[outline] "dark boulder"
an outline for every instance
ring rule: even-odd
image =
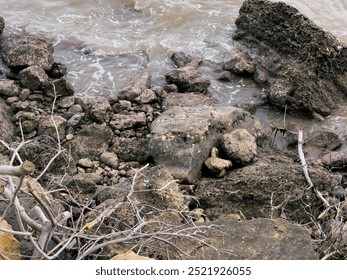
[[[296,9],[282,2],[272,2],[265,0],[246,0],[243,4],[236,22],[237,29],[233,37],[240,43],[246,46],[251,51],[256,68],[266,74],[266,79],[260,77],[258,72],[256,80],[263,82],[267,80],[266,86],[269,102],[276,107],[283,109],[287,106],[288,110],[296,111],[311,116],[315,113],[325,116],[331,113],[344,98],[347,91],[347,48],[337,39],[316,25]]]

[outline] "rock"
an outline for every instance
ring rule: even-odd
[[[101,184],[102,180],[102,176],[96,173],[81,173],[71,176],[68,175],[63,177],[62,184],[65,186],[76,192],[81,192],[85,194],[87,193],[88,194],[93,193],[97,190],[97,185]]]
[[[2,79],[1,81],[0,79],[0,96],[9,97],[17,96],[20,94],[21,90],[20,86],[19,86],[18,82],[11,80],[6,79]]]
[[[110,122],[110,126],[114,129],[120,130],[124,130],[133,128],[137,127],[146,126],[147,124],[147,120],[146,115],[144,112],[134,113],[128,113],[128,115],[125,111],[125,113],[114,114],[111,121]]]
[[[222,146],[228,157],[237,163],[243,165],[245,165],[251,162],[257,154],[256,147],[257,149],[256,140],[246,129],[237,129],[232,132],[223,135],[222,140]]]
[[[107,99],[107,98],[99,96],[87,96],[89,97],[85,97],[79,98],[77,100],[78,102],[90,117],[93,120],[100,123],[109,121],[111,117],[111,114],[112,108]]]
[[[117,169],[119,165],[119,160],[117,154],[110,152],[103,152],[100,156],[100,161],[108,166],[112,167],[113,169]]]
[[[0,42],[1,53],[3,60],[8,67],[15,71],[19,71],[27,67],[35,65],[41,67],[46,71],[50,70],[54,61],[53,54],[54,50],[53,47],[53,43],[49,39],[39,35],[16,34],[12,34],[8,36],[2,36]]]
[[[168,84],[172,84],[170,83],[177,85],[179,92],[199,92],[204,93],[211,84],[210,80],[204,77],[199,71],[194,68],[190,67],[184,67],[177,69],[173,70],[164,75]]]
[[[269,101],[273,106],[295,112],[299,112],[312,117],[315,112],[325,117],[341,103],[347,89],[346,74],[347,66],[347,48],[338,40],[313,23],[296,9],[282,2],[274,2],[266,0],[247,0],[242,4],[236,23],[237,29],[233,36],[235,40],[252,50],[252,56],[256,57],[257,68],[263,69],[268,77],[260,78],[261,82],[267,80],[265,90],[268,94]]]
[[[314,192],[307,192],[307,182],[304,176],[301,165],[284,155],[278,154],[260,157],[256,162],[251,165],[236,169],[219,179],[211,178],[202,178],[197,185],[194,195],[210,220],[214,220],[223,214],[242,213],[246,219],[257,218],[269,218],[283,216],[289,220],[303,224],[310,221],[311,218],[307,212],[299,210],[303,208],[303,203],[315,207],[317,201]],[[332,174],[323,168],[309,166],[309,171],[310,177],[314,185],[322,192],[332,190],[341,181],[341,176]]]
[[[65,76],[61,78],[53,81],[52,82],[47,84],[44,90],[46,95],[49,96],[53,97],[56,95],[60,97],[68,96],[72,96],[74,94],[74,90],[73,86],[69,80],[68,80]],[[54,83],[54,88],[53,86]]]
[[[238,48],[236,48],[228,54],[226,58],[225,57],[223,61],[224,67],[223,65],[224,70],[230,71],[231,72],[235,74],[245,74],[250,75],[254,73],[255,71],[255,66],[252,60],[252,59],[248,53]]]
[[[31,90],[32,91],[39,90],[44,88],[48,81],[48,77],[43,68],[40,67],[36,65],[35,65],[28,67],[19,72],[19,79],[22,86]]]
[[[10,110],[3,100],[0,97],[0,131],[1,139],[6,142],[11,140],[11,139],[15,134],[15,128],[12,122],[11,121],[11,115]]]
[[[74,105],[76,100],[76,97],[72,96],[67,96],[69,97],[64,97],[59,100],[58,104],[59,108],[67,109]]]
[[[340,170],[340,169],[345,167],[347,163],[347,151],[333,151],[328,153],[327,153],[320,158],[320,162],[324,165],[322,166],[328,167],[333,170],[333,169],[337,169]]]
[[[38,121],[38,134],[41,135],[49,136],[55,139],[57,139],[57,129],[58,129],[60,140],[63,140],[65,137],[65,131],[67,124],[66,120],[62,117],[58,115],[54,115],[54,123],[53,121],[51,117],[52,116],[41,116]]]
[[[155,259],[147,257],[141,256],[137,254],[132,251],[127,251],[126,253],[122,253],[115,256],[110,259],[113,260],[155,260]]]
[[[218,149],[214,147],[212,147],[211,152],[211,157],[207,158],[204,163],[208,170],[217,177],[223,177],[225,174],[227,169],[231,167],[232,167],[232,163],[230,160],[226,160],[218,157]]]
[[[77,164],[79,166],[83,168],[94,168],[94,164],[92,160],[88,158],[83,158],[79,160]]]
[[[66,65],[62,63],[54,62],[49,72],[50,77],[58,79],[66,75],[67,73],[67,69]]]
[[[164,98],[162,106],[164,111],[169,109],[175,106],[185,107],[202,106],[200,105],[210,106],[216,103],[213,99],[205,95],[203,95],[199,93],[169,93]]]
[[[157,101],[157,97],[155,92],[154,91],[150,89],[147,89],[141,93],[139,97],[137,97],[134,101],[140,104],[146,104],[153,103]]]
[[[68,124],[71,127],[75,127],[79,125],[85,114],[84,113],[82,114],[74,114],[70,119],[69,117]]]
[[[226,216],[223,218],[212,223],[218,226],[221,226],[223,233],[219,233],[210,231],[207,238],[208,242],[215,248],[219,248],[221,251],[217,252],[211,247],[205,246],[193,254],[192,258],[199,260],[256,260],[318,260],[319,256],[314,249],[314,242],[311,238],[311,231],[300,225],[293,224],[283,219],[265,219],[261,218],[249,220],[237,220]],[[227,253],[228,249],[230,253]]]
[[[119,159],[124,162],[135,161],[142,163],[146,162],[149,157],[149,139],[147,138],[131,138],[117,137],[114,142],[112,146],[111,150],[117,154]]]
[[[118,96],[119,100],[124,100],[133,101],[140,96],[142,92],[150,88],[151,84],[151,74],[148,72],[144,72],[141,77],[139,81],[130,86],[128,86],[119,91]]]
[[[30,105],[29,101],[19,101],[12,103],[12,109],[17,112],[18,111],[24,111],[28,110],[28,109]]]
[[[101,153],[106,151],[112,139],[113,134],[110,128],[104,124],[100,125],[94,123],[87,125],[83,125],[81,130],[76,133],[74,139],[64,144],[64,146],[67,150],[71,151],[71,154],[75,161],[77,161],[82,158],[89,158],[93,159]]]
[[[165,165],[170,171],[174,178],[189,182],[195,181],[199,176],[204,162],[209,156],[212,146],[215,146],[221,139],[222,135],[240,127],[247,127],[248,131],[257,138],[262,133],[259,121],[244,110],[230,106],[218,106],[212,107],[198,106],[196,107],[174,107],[166,111],[153,121],[151,128],[151,136],[149,149],[150,155],[156,163]]]
[[[4,18],[0,16],[0,36],[2,34],[5,27],[5,23]]]
[[[174,52],[171,57],[171,59],[179,69],[180,68],[187,66],[196,67],[202,62],[202,59],[198,58],[195,57],[195,58],[182,52]]]

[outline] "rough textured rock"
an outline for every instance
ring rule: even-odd
[[[117,154],[120,160],[126,162],[133,161],[137,161],[141,163],[142,163],[146,162],[149,157],[149,139],[147,138],[139,138],[133,137],[131,138],[117,137],[114,142],[111,149],[113,151]]]
[[[194,259],[203,259],[220,260],[224,259],[237,260],[317,260],[318,256],[314,249],[314,242],[311,238],[311,232],[302,226],[293,224],[283,219],[267,219],[239,220],[226,216],[221,219],[213,222],[224,230],[224,235],[220,233],[211,232],[208,239],[212,246],[223,249],[225,252],[219,253],[206,245],[202,250],[197,250],[196,255],[192,255]],[[225,250],[230,250],[232,254],[227,254]]]
[[[117,154],[110,152],[103,152],[100,156],[100,162],[101,162],[115,169],[117,169],[119,165],[119,160]]]
[[[223,149],[226,153],[230,159],[239,164],[245,165],[251,162],[257,154],[257,148],[256,139],[245,129],[237,129],[232,132],[223,135],[222,141],[222,145]]]
[[[114,114],[111,121],[110,122],[110,126],[114,129],[122,130],[127,129],[136,128],[134,127],[144,126],[147,124],[147,120],[146,116],[144,112],[134,113],[128,113],[124,113]]]
[[[82,173],[71,176],[68,175],[63,177],[62,184],[63,184],[74,191],[78,192],[82,191],[84,193],[93,193],[96,191],[97,185],[101,184],[102,180],[102,178],[99,174],[93,173]]]
[[[53,139],[57,139],[57,135],[56,128],[58,129],[59,136],[61,140],[65,138],[65,130],[67,123],[65,119],[59,115],[55,115],[54,118],[54,123],[53,121],[51,117],[52,116],[43,116],[39,118],[38,125],[38,134],[52,137]]]
[[[232,167],[232,162],[229,160],[224,159],[217,157],[219,156],[219,152],[217,148],[216,147],[212,147],[211,151],[211,155],[209,158],[205,160],[204,164],[208,170],[208,172],[217,177],[221,177],[225,175],[226,173],[226,169],[228,169]]]
[[[313,207],[318,202],[313,192],[307,192],[307,182],[303,174],[302,168],[299,163],[294,162],[292,159],[280,154],[268,156],[260,158],[254,164],[234,170],[221,179],[217,179],[203,178],[199,183],[195,195],[199,201],[200,208],[205,209],[205,213],[209,218],[213,220],[217,218],[222,214],[227,214],[242,213],[247,219],[263,217],[268,218],[280,216],[284,216],[288,219],[299,223],[303,223],[310,220],[309,214],[303,210],[303,202],[307,203]],[[332,190],[338,183],[341,179],[341,175],[334,175],[322,168],[317,168],[309,167],[309,172],[312,182],[321,192]],[[283,207],[272,208],[281,205]]]
[[[4,79],[2,80],[0,80],[0,95],[6,97],[18,96],[21,91],[21,89],[18,83],[18,82],[12,80]]]
[[[0,97],[0,131],[1,139],[5,141],[9,141],[15,134],[15,128],[12,122],[11,121],[11,115],[8,107],[2,99]]]
[[[283,110],[286,105],[288,110],[297,111],[310,115],[317,113],[324,116],[328,115],[339,103],[345,96],[347,89],[346,75],[347,48],[339,41],[330,34],[324,31],[304,16],[296,9],[282,2],[272,2],[265,0],[246,0],[240,9],[240,14],[236,21],[237,29],[233,38],[251,49],[257,68],[262,67],[269,75],[267,86],[268,97],[271,104]]]
[[[12,34],[10,35],[1,37],[0,43],[1,53],[3,60],[7,66],[16,71],[19,71],[27,67],[35,65],[41,67],[46,71],[50,70],[54,61],[53,54],[53,43],[48,39],[44,37],[36,35]]]
[[[78,102],[90,117],[93,120],[100,123],[109,121],[111,117],[111,106],[108,101],[107,98],[98,96],[99,97],[93,96],[87,96],[89,97],[85,97],[79,98],[77,102]]]
[[[229,53],[227,57],[223,60],[224,65],[223,66],[224,70],[230,71],[231,72],[235,74],[253,74],[255,71],[255,66],[249,54],[239,49],[235,49]]]
[[[199,92],[204,93],[211,84],[210,80],[203,76],[199,71],[192,67],[186,66],[188,67],[179,68],[168,72],[165,76],[167,83],[177,85],[179,92]]]
[[[171,57],[171,59],[175,64],[178,68],[184,67],[186,66],[197,67],[202,61],[202,59],[201,58],[193,57],[183,52],[174,52]]]
[[[143,73],[139,80],[132,85],[126,87],[119,91],[118,96],[119,100],[124,100],[133,101],[140,96],[142,92],[150,88],[151,84],[151,74],[148,72],[144,72],[146,73]]]
[[[31,90],[32,91],[39,90],[44,88],[48,81],[48,75],[45,73],[44,69],[36,65],[35,65],[28,67],[19,72],[19,79],[22,86]]]
[[[4,18],[0,16],[0,36],[2,34],[5,27],[5,23]]]
[[[105,125],[89,124],[91,125],[84,125],[80,131],[78,131],[73,139],[65,144],[64,147],[71,152],[72,157],[77,161],[82,158],[86,158],[87,157],[93,159],[101,153],[106,151],[111,141],[113,134],[110,128]]]
[[[163,164],[168,167],[175,178],[185,181],[192,182],[198,178],[204,162],[209,156],[212,146],[216,146],[221,139],[223,134],[233,131],[234,129],[246,127],[250,133],[256,137],[261,135],[261,129],[259,121],[252,116],[247,112],[241,109],[229,106],[219,106],[211,107],[199,106],[197,107],[174,107],[164,112],[153,122],[151,127],[150,154],[156,163]]]
[[[54,97],[56,95],[62,97],[66,96],[70,96],[74,94],[74,90],[73,86],[69,80],[64,76],[62,78],[52,81],[52,83],[48,83],[45,88],[44,90],[46,95]],[[54,83],[54,87],[53,85]]]
[[[170,93],[165,96],[162,105],[164,111],[175,106],[186,107],[200,106],[203,105],[208,106],[212,105],[216,103],[214,100],[207,96],[200,93]]]

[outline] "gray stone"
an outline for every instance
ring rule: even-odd
[[[245,165],[251,162],[257,154],[256,147],[257,149],[256,141],[255,137],[250,134],[246,129],[237,129],[232,132],[223,135],[222,140],[222,145],[223,149],[231,160],[232,160],[239,164]]]
[[[58,105],[61,108],[67,109],[74,105],[76,100],[77,99],[73,96],[67,96],[69,97],[65,97],[59,100]]]
[[[44,88],[48,81],[48,77],[43,68],[40,67],[36,65],[34,65],[26,68],[19,72],[19,79],[22,86],[31,90],[32,91],[38,90]]]
[[[223,69],[231,72],[235,74],[253,74],[255,71],[255,66],[252,60],[252,59],[248,53],[237,48],[230,52],[224,60],[223,59],[224,65]]]
[[[64,176],[62,183],[65,186],[72,189],[72,191],[86,193],[93,193],[97,190],[97,185],[100,185],[102,182],[102,178],[103,177],[98,174],[94,173],[81,173],[71,176]]]
[[[124,162],[135,161],[142,163],[146,162],[149,157],[149,139],[147,138],[129,138],[117,137],[114,142],[111,149],[113,151],[117,154],[120,160]]]
[[[53,54],[53,43],[49,39],[39,35],[13,34],[7,36],[3,36],[0,41],[0,46],[2,50],[2,56],[3,60],[7,66],[16,71],[19,71],[27,67],[35,65],[41,67],[46,71],[50,70],[54,61]]]
[[[170,93],[165,96],[165,97],[162,104],[163,110],[166,110],[175,106],[185,107],[189,107],[205,105],[208,106],[212,105],[216,103],[214,100],[207,96],[200,93]]]
[[[67,121],[62,117],[58,115],[54,115],[54,123],[53,121],[51,117],[52,116],[41,116],[38,122],[39,123],[38,128],[38,134],[41,135],[49,136],[55,139],[57,139],[57,129],[59,133],[60,140],[63,140],[65,137],[65,129],[67,125]]]
[[[5,141],[8,141],[14,136],[15,132],[15,128],[12,122],[11,121],[11,117],[10,110],[8,107],[0,97],[0,131],[1,139]]]
[[[0,16],[0,36],[2,34],[5,27],[5,23],[4,18]]]
[[[175,64],[178,68],[184,67],[186,66],[197,67],[202,61],[202,59],[201,58],[193,57],[183,52],[174,52],[171,57],[171,59]]]
[[[112,108],[107,98],[99,96],[89,96],[87,97],[82,97],[77,99],[77,101],[82,107],[86,112],[91,119],[97,122],[101,123],[106,121],[107,123],[110,119],[111,115],[111,110]]]
[[[64,144],[64,146],[67,150],[71,151],[71,154],[75,161],[77,161],[81,158],[89,158],[93,159],[101,153],[107,150],[113,136],[113,134],[110,128],[104,124],[100,125],[94,123],[89,125],[83,125],[81,130],[76,133],[74,139]]]
[[[74,90],[73,86],[69,80],[68,80],[65,76],[61,78],[53,81],[52,82],[47,84],[44,90],[46,95],[49,96],[53,97],[56,95],[60,97],[68,96],[72,96],[74,94]],[[54,83],[54,87],[53,85]]]
[[[174,107],[164,112],[152,123],[150,145],[150,154],[157,164],[162,164],[168,167],[175,178],[183,181],[192,182],[198,178],[204,162],[209,156],[212,146],[215,146],[221,139],[222,135],[240,127],[245,126],[251,134],[257,137],[261,135],[261,127],[259,121],[244,110],[230,106],[217,106],[213,107],[200,106],[196,107]]]
[[[83,118],[84,117],[84,113],[82,114],[74,114],[68,121],[68,125],[72,127],[78,126]]]
[[[142,104],[146,104],[153,103],[157,101],[157,97],[155,92],[153,90],[147,89],[141,93],[140,96],[135,99],[135,102]]]
[[[180,92],[199,92],[204,93],[211,84],[210,80],[203,76],[199,71],[194,68],[190,67],[179,68],[168,72],[165,76],[167,83],[177,85]]]
[[[119,100],[124,100],[133,101],[140,96],[142,92],[150,88],[151,84],[151,74],[148,72],[144,72],[141,76],[139,80],[139,81],[130,86],[128,86],[119,91],[118,96]]]
[[[129,129],[137,127],[145,126],[147,125],[147,121],[146,114],[142,112],[138,112],[140,113],[127,113],[129,114],[124,113],[114,114],[111,121],[110,120],[110,125],[113,129],[122,130]]]
[[[12,80],[4,79],[2,80],[0,80],[0,96],[9,97],[17,96],[20,94],[21,90],[20,86],[19,86],[18,82]]]
[[[92,160],[88,158],[83,158],[79,160],[77,164],[79,166],[85,168],[94,168],[94,164]]]
[[[116,154],[112,152],[103,152],[100,156],[100,162],[106,164],[108,166],[112,167],[113,169],[117,169],[119,165],[119,160],[117,154]]]

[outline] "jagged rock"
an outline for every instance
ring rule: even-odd
[[[35,65],[28,67],[19,72],[19,79],[22,86],[31,90],[32,91],[38,90],[44,88],[48,81],[48,77],[43,68],[40,67],[36,65]]]
[[[110,126],[114,129],[122,130],[127,129],[144,126],[148,125],[147,124],[147,120],[146,115],[144,112],[134,113],[128,113],[124,113],[114,114],[111,121],[110,122]]]
[[[108,166],[112,167],[113,169],[117,169],[119,165],[119,160],[117,154],[110,152],[103,152],[100,156],[100,161]]]
[[[2,34],[5,27],[5,23],[4,18],[0,16],[0,36]]]
[[[152,90],[151,89],[147,89],[141,93],[139,97],[137,97],[134,101],[140,104],[146,104],[153,103],[157,101],[157,97],[156,93]]]
[[[257,218],[267,218],[283,216],[288,219],[302,224],[306,221],[310,221],[310,217],[308,213],[300,210],[305,203],[314,207],[317,202],[316,198],[313,192],[307,192],[307,182],[304,176],[301,165],[286,156],[279,154],[260,157],[255,163],[241,168],[236,169],[219,179],[203,178],[199,181],[197,188],[194,195],[199,201],[199,206],[205,209],[205,213],[209,219],[214,220],[223,214],[242,213],[246,219]],[[314,185],[322,192],[332,190],[341,181],[341,176],[332,174],[321,167],[309,167],[309,171],[310,177]],[[281,205],[283,207],[272,208]]]
[[[151,74],[148,72],[144,72],[141,77],[139,81],[130,86],[128,86],[119,91],[118,96],[119,100],[124,100],[133,101],[140,96],[142,92],[150,88],[151,84]]]
[[[60,78],[66,75],[67,73],[67,69],[66,65],[62,63],[54,62],[49,72],[50,77],[55,78]]]
[[[169,109],[175,106],[185,107],[189,107],[205,105],[208,106],[212,105],[216,103],[213,99],[205,95],[203,95],[199,93],[170,93],[165,96],[162,105],[164,111]]]
[[[71,151],[71,154],[75,161],[77,161],[82,158],[89,158],[93,159],[100,154],[105,151],[106,151],[111,141],[113,136],[113,132],[109,127],[104,124],[100,125],[94,123],[87,125],[83,125],[81,130],[76,133],[74,139],[64,144],[64,146],[67,150]]]
[[[192,67],[187,66],[170,71],[165,76],[167,83],[177,85],[179,92],[199,92],[204,93],[211,84],[210,80],[203,76],[199,71]]]
[[[239,49],[233,49],[235,50],[231,51],[223,61],[224,64],[223,69],[229,71],[235,74],[247,74],[249,75],[254,73],[255,71],[255,66],[252,60],[252,59],[248,53]]]
[[[27,67],[35,65],[41,67],[46,71],[50,70],[54,61],[53,54],[53,43],[47,38],[38,35],[16,34],[12,34],[8,36],[2,36],[0,42],[1,53],[3,60],[8,67],[15,71],[19,71]]]
[[[78,98],[78,102],[90,117],[93,120],[100,123],[107,121],[106,122],[110,121],[112,108],[111,106],[107,99],[108,98],[97,96],[90,96],[86,97]]]
[[[166,111],[153,121],[151,128],[150,151],[150,155],[157,164],[162,164],[169,168],[172,175],[177,179],[189,182],[195,181],[199,176],[204,162],[209,156],[211,148],[220,141],[223,134],[230,132],[238,128],[246,128],[250,133],[256,137],[260,136],[261,132],[260,122],[244,110],[230,106],[218,106],[212,107],[199,106],[195,107],[174,107]]]
[[[10,111],[8,107],[0,97],[0,131],[1,139],[5,141],[9,141],[15,134],[15,128],[12,122],[11,121],[11,116]]]
[[[325,154],[329,151],[333,151],[338,149],[338,148],[342,146],[342,142],[339,138],[339,136],[332,132],[326,131],[315,131],[309,135],[305,140],[304,146],[304,150],[306,155],[306,159],[308,159],[317,158],[323,154]]]
[[[69,96],[73,95],[74,94],[74,90],[73,86],[69,80],[64,76],[64,77],[55,80],[47,84],[44,90],[45,94],[48,96],[54,97],[56,95],[60,97]],[[54,83],[54,87],[53,85]]]
[[[245,129],[237,129],[232,132],[223,135],[222,140],[222,145],[223,149],[231,160],[232,160],[239,164],[245,165],[251,162],[257,154],[256,147],[257,149],[256,139]]]
[[[171,59],[175,64],[178,68],[184,67],[186,66],[197,67],[202,61],[202,59],[200,58],[193,57],[184,53],[185,52],[174,52],[171,57]]]
[[[146,162],[149,157],[149,139],[147,138],[129,138],[117,137],[114,142],[112,146],[111,150],[116,153],[120,160],[124,162],[137,161],[141,162],[142,163]]]
[[[51,117],[52,116],[43,116],[39,117],[38,124],[38,134],[41,135],[49,136],[55,139],[57,139],[57,129],[59,134],[60,140],[63,140],[65,137],[65,130],[67,125],[67,121],[62,117],[59,115],[55,115],[54,118],[54,123],[53,121]]]
[[[242,4],[236,23],[237,29],[234,34],[234,39],[249,48],[257,68],[261,67],[269,77],[262,78],[258,75],[258,80],[264,81],[268,79],[265,89],[268,95],[269,102],[276,107],[293,111],[312,116],[316,113],[325,116],[338,106],[344,97],[347,90],[347,48],[337,39],[317,26],[295,8],[281,2],[274,2],[266,0],[247,0]]]
[[[76,100],[76,97],[74,96],[67,96],[69,97],[64,97],[59,100],[58,104],[59,108],[67,109],[74,105]]]
[[[0,95],[6,97],[11,97],[20,95],[21,89],[19,85],[18,82],[12,80],[4,79],[2,80],[0,80]]]
[[[207,168],[209,171],[211,173],[218,177],[223,177],[226,173],[226,169],[232,167],[232,162],[229,160],[223,159],[218,157],[218,150],[216,147],[212,147],[211,152],[211,156],[207,159],[206,159],[204,163]]]
[[[318,255],[314,249],[314,242],[311,238],[311,232],[302,226],[293,224],[283,219],[265,219],[239,220],[226,216],[212,223],[223,228],[223,233],[219,233],[210,231],[207,238],[212,246],[221,250],[220,252],[216,252],[213,248],[206,246],[194,252],[192,258],[206,260],[204,259],[217,260],[227,259],[232,260],[318,260]]]

